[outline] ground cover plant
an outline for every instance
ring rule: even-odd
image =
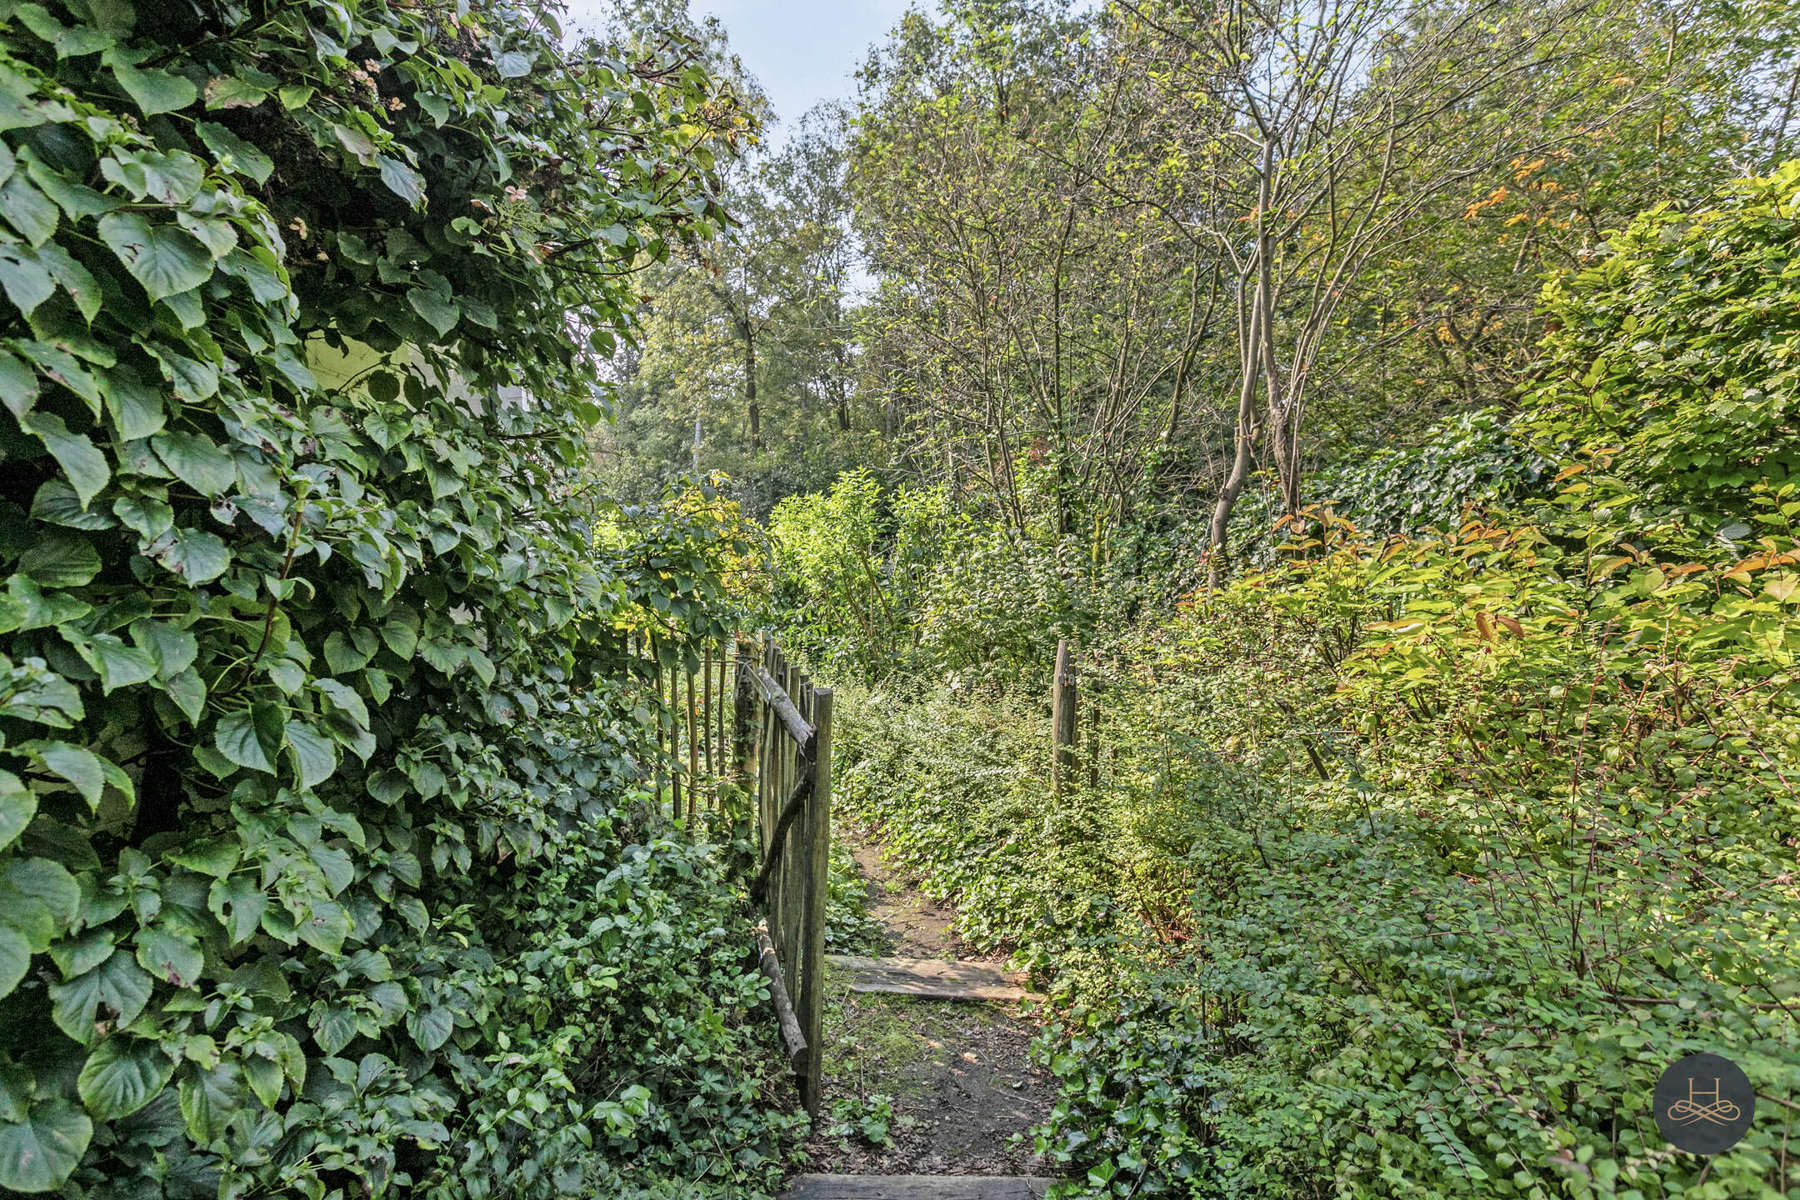
[[[79,1196],[721,1194],[754,1194],[768,1184],[788,1119],[765,1097],[758,978],[741,959],[748,918],[714,850],[665,825],[645,791],[653,696],[624,652],[631,627],[659,621],[668,647],[724,628],[721,535],[710,520],[596,545],[606,508],[585,470],[584,428],[601,415],[595,363],[630,331],[632,264],[721,227],[714,163],[745,130],[739,107],[685,40],[565,49],[553,8],[508,3],[8,3],[0,4],[0,970],[0,1191]]]

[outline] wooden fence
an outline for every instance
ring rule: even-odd
[[[733,779],[732,732],[730,725],[733,641],[701,642],[694,666],[672,664],[671,644],[650,634],[634,638],[633,648],[653,689],[658,755],[651,771],[651,782],[672,815],[693,818],[699,811],[720,809]]]
[[[758,947],[788,1055],[809,1112],[818,1113],[823,1018],[825,912],[829,887],[831,688],[816,687],[772,642],[741,637],[673,655],[668,644],[647,636],[634,643],[656,695],[657,759],[652,771],[653,787],[672,816],[692,818],[705,811],[724,811],[748,797],[761,855],[750,893],[765,919]]]
[[[735,738],[734,759],[754,798],[762,860],[750,893],[767,918],[760,948],[762,969],[769,978],[784,1041],[808,1111],[817,1116],[822,1070],[826,909],[829,873],[832,690],[815,685],[770,642],[760,648],[745,638],[736,642]]]

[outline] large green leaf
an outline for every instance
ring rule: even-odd
[[[246,1098],[242,1073],[236,1061],[227,1059],[211,1069],[197,1069],[183,1078],[179,1086],[180,1107],[186,1122],[189,1136],[202,1145],[206,1145],[224,1132],[227,1125],[244,1107]]]
[[[109,694],[118,688],[144,682],[156,676],[156,665],[151,655],[142,649],[128,645],[114,634],[94,634],[71,638],[83,658],[100,676],[103,692]]]
[[[232,166],[260,185],[266,182],[273,170],[273,162],[267,155],[222,125],[212,122],[199,122],[196,129],[205,145],[223,162],[228,160]]]
[[[60,931],[74,923],[78,915],[81,897],[79,886],[64,866],[49,859],[32,857],[15,859],[6,865],[5,879],[20,894],[34,898],[46,907]]]
[[[86,1153],[92,1134],[92,1121],[77,1106],[65,1100],[57,1099],[34,1105],[25,1120],[0,1122],[0,1187],[23,1193],[40,1193],[55,1190],[65,1182]]]
[[[253,709],[246,707],[220,718],[214,736],[214,745],[229,761],[241,767],[270,774],[274,774],[274,767],[259,734]]]
[[[204,954],[198,942],[191,937],[162,926],[139,931],[136,941],[136,957],[139,964],[155,978],[182,987],[189,987],[198,982],[205,963]]]
[[[72,784],[91,807],[97,807],[103,791],[106,775],[99,757],[86,748],[59,741],[37,743],[33,749],[35,755],[45,768]]]
[[[97,1037],[96,1021],[105,1020],[117,1026],[129,1024],[143,1009],[152,992],[152,980],[137,964],[129,951],[120,947],[100,965],[50,989],[53,1019],[64,1032],[85,1046]]]
[[[0,850],[4,850],[18,838],[35,814],[38,806],[36,793],[23,785],[22,781],[11,772],[0,770]]]
[[[460,315],[460,311],[454,301],[428,288],[414,287],[407,292],[407,300],[410,306],[434,328],[439,335],[447,335],[455,327]]]
[[[11,926],[0,924],[0,998],[10,994],[22,980],[28,968],[32,954],[29,942],[26,936]]]
[[[61,468],[84,508],[111,478],[111,471],[105,457],[86,435],[69,431],[61,416],[45,411],[33,411],[21,418],[20,425],[40,440]]]
[[[381,181],[396,195],[407,201],[409,207],[418,208],[423,205],[425,198],[425,187],[423,179],[417,171],[399,159],[386,155],[382,155],[377,158]]]
[[[303,722],[289,720],[285,728],[287,744],[302,786],[306,788],[313,788],[331,776],[337,768],[337,755],[334,743]]]
[[[46,481],[38,490],[33,499],[31,514],[33,519],[74,529],[96,531],[114,528],[118,523],[115,517],[100,505],[89,509],[66,479],[57,478]]]
[[[127,441],[149,437],[162,429],[166,419],[163,397],[160,389],[144,382],[135,372],[121,367],[108,373],[106,381],[106,405],[116,425],[117,437]]]
[[[113,500],[113,510],[117,516],[146,542],[154,541],[171,528],[173,521],[173,508],[163,500],[148,496],[124,496]]]
[[[197,585],[210,582],[224,573],[230,565],[231,555],[224,542],[216,535],[208,531],[182,528],[167,532],[147,548],[147,553],[191,584]]]
[[[39,392],[35,372],[16,356],[4,349],[0,349],[0,402],[16,417],[22,416],[30,410]]]
[[[212,497],[222,495],[237,482],[236,463],[227,451],[202,435],[172,430],[157,434],[151,441],[158,457],[172,473],[203,496]]]
[[[45,535],[21,556],[18,565],[20,572],[42,587],[78,587],[87,583],[99,572],[101,564],[97,553],[87,538],[68,533],[54,532]]]
[[[422,1049],[434,1052],[447,1042],[454,1030],[454,1017],[449,1009],[441,1007],[429,1007],[408,1016],[406,1023],[408,1032]]]
[[[197,840],[169,854],[171,861],[190,870],[219,879],[226,877],[234,870],[241,858],[242,846],[237,837],[214,837]]]
[[[209,250],[193,235],[175,225],[152,225],[136,213],[112,213],[99,219],[100,237],[143,287],[153,301],[193,289],[212,276],[214,260]]]
[[[105,1039],[91,1051],[78,1079],[78,1092],[90,1116],[102,1121],[114,1120],[134,1113],[148,1103],[165,1087],[172,1076],[175,1064],[157,1043],[121,1034]]]
[[[250,876],[241,873],[214,882],[208,890],[208,904],[211,911],[225,926],[233,945],[241,944],[257,931],[263,913],[268,907],[268,895]]]
[[[136,67],[123,53],[109,52],[102,57],[121,86],[147,117],[180,109],[192,104],[198,99],[199,93],[195,85],[185,77],[162,69]]]
[[[28,317],[55,292],[55,284],[49,272],[39,264],[29,250],[0,246],[0,288],[22,315]]]

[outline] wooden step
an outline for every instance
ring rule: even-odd
[[[822,1174],[796,1177],[783,1200],[1033,1200],[1044,1195],[1051,1180],[1033,1177],[941,1176],[900,1175],[864,1176]]]
[[[849,975],[849,985],[853,991],[901,994],[928,998],[1015,1001],[1026,997],[1022,973],[1003,971],[989,964],[913,958],[878,958],[844,955],[827,955],[827,961],[835,972]]]

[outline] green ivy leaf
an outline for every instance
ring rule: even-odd
[[[212,1070],[199,1070],[181,1081],[179,1088],[180,1106],[190,1138],[203,1145],[208,1144],[223,1133],[231,1120],[244,1106],[244,1091],[241,1071],[235,1061],[225,1060]]]
[[[336,771],[338,755],[332,742],[301,721],[288,721],[285,728],[287,744],[302,787],[310,789],[325,781]]]
[[[225,758],[240,767],[273,775],[274,768],[259,736],[253,709],[246,707],[221,718],[215,731],[214,745]]]
[[[29,941],[20,931],[8,925],[0,925],[0,997],[4,997],[12,992],[22,980],[28,968],[32,954]]]
[[[112,71],[119,84],[146,116],[175,111],[194,103],[200,93],[194,84],[185,77],[160,69],[141,69],[131,64],[121,52],[109,51],[101,59]]]
[[[0,288],[23,316],[28,317],[55,292],[55,284],[49,272],[33,259],[24,256],[31,252],[17,249],[0,248]]]
[[[59,210],[41,191],[30,183],[23,174],[16,174],[0,188],[0,215],[24,236],[31,247],[41,246],[55,233],[59,224]]]
[[[251,877],[241,874],[212,883],[208,892],[209,908],[225,927],[233,945],[242,943],[255,933],[269,902],[268,896]]]
[[[206,695],[205,683],[194,669],[190,668],[165,680],[165,691],[191,723],[198,723],[203,712]]]
[[[232,873],[240,860],[242,849],[241,843],[234,837],[218,837],[199,840],[169,854],[170,861],[195,872],[221,880]]]
[[[258,186],[266,183],[273,170],[273,162],[266,154],[222,125],[211,122],[199,122],[195,128],[202,141],[221,162],[229,161],[232,167],[253,180]]]
[[[113,213],[99,219],[99,232],[101,237],[153,301],[193,289],[210,278],[213,272],[213,260],[209,251],[197,238],[176,226],[150,224],[136,213]]]
[[[61,1187],[85,1155],[92,1135],[92,1121],[75,1104],[57,1098],[33,1106],[25,1120],[0,1122],[0,1187],[23,1193],[48,1192]]]
[[[210,532],[182,528],[165,534],[145,551],[169,569],[196,585],[209,582],[223,574],[230,564],[231,556],[223,541]]]
[[[108,373],[105,390],[106,406],[116,425],[116,434],[121,440],[132,441],[149,437],[159,432],[164,426],[166,419],[162,392],[139,379],[136,373],[122,367]]]
[[[79,587],[91,581],[100,569],[100,558],[88,539],[55,531],[44,537],[21,556],[18,566],[20,572],[42,587]]]
[[[29,824],[37,809],[37,798],[35,793],[25,786],[17,776],[7,771],[0,771],[0,850],[4,850],[14,842]]]
[[[198,653],[198,643],[192,632],[167,622],[145,619],[133,623],[130,629],[133,640],[151,654],[155,663],[157,674],[166,678],[186,671],[196,660]]]
[[[98,966],[62,984],[53,985],[49,990],[53,1003],[52,1016],[60,1029],[81,1044],[91,1044],[97,1035],[96,1023],[103,1007],[108,1012],[106,1018],[118,1026],[129,1025],[143,1009],[151,994],[152,979],[135,963],[127,950],[120,948]]]
[[[104,1040],[91,1051],[78,1079],[78,1093],[90,1116],[102,1121],[114,1120],[134,1113],[150,1102],[169,1083],[175,1064],[155,1042],[124,1035],[115,1035]]]
[[[125,496],[113,500],[113,511],[126,525],[138,533],[145,542],[153,541],[172,528],[174,511],[164,500],[151,496]]]
[[[448,1008],[432,1007],[409,1015],[406,1024],[408,1033],[420,1047],[428,1052],[441,1048],[449,1039],[454,1030],[454,1016]]]
[[[461,313],[456,304],[428,288],[416,287],[408,290],[407,297],[408,304],[435,329],[440,336],[447,335],[455,326]]]
[[[176,933],[163,925],[139,931],[136,940],[136,960],[152,977],[183,988],[194,986],[198,981],[205,964],[205,957],[198,941],[188,935]]]
[[[27,414],[20,420],[20,425],[39,440],[58,463],[83,508],[105,487],[112,475],[105,457],[86,435],[70,432],[61,417],[49,412],[35,411]]]
[[[422,207],[425,199],[424,181],[417,171],[399,159],[386,155],[379,155],[377,161],[382,181],[393,193],[407,202],[414,209]]]
[[[104,694],[109,694],[121,687],[141,683],[156,676],[156,665],[150,654],[139,648],[127,645],[121,638],[111,634],[96,634],[72,640],[81,656],[99,674]]]
[[[236,463],[225,450],[204,436],[180,431],[168,431],[156,435],[151,442],[159,459],[177,477],[203,496],[216,497],[225,493],[237,482]]]
[[[312,1020],[315,1041],[326,1055],[334,1055],[350,1044],[359,1031],[358,1017],[355,1011],[345,1007],[329,1005],[320,1005],[315,1008]]]
[[[38,387],[35,372],[17,357],[4,349],[0,349],[0,401],[15,418],[21,417],[31,409],[38,393]]]
[[[116,527],[118,521],[102,508],[88,508],[68,480],[57,478],[46,481],[34,496],[31,513],[33,519],[70,528],[88,531],[98,531]]]
[[[105,778],[100,759],[89,750],[63,742],[54,741],[34,744],[33,754],[47,770],[72,784],[91,807],[97,807],[103,791]]]

